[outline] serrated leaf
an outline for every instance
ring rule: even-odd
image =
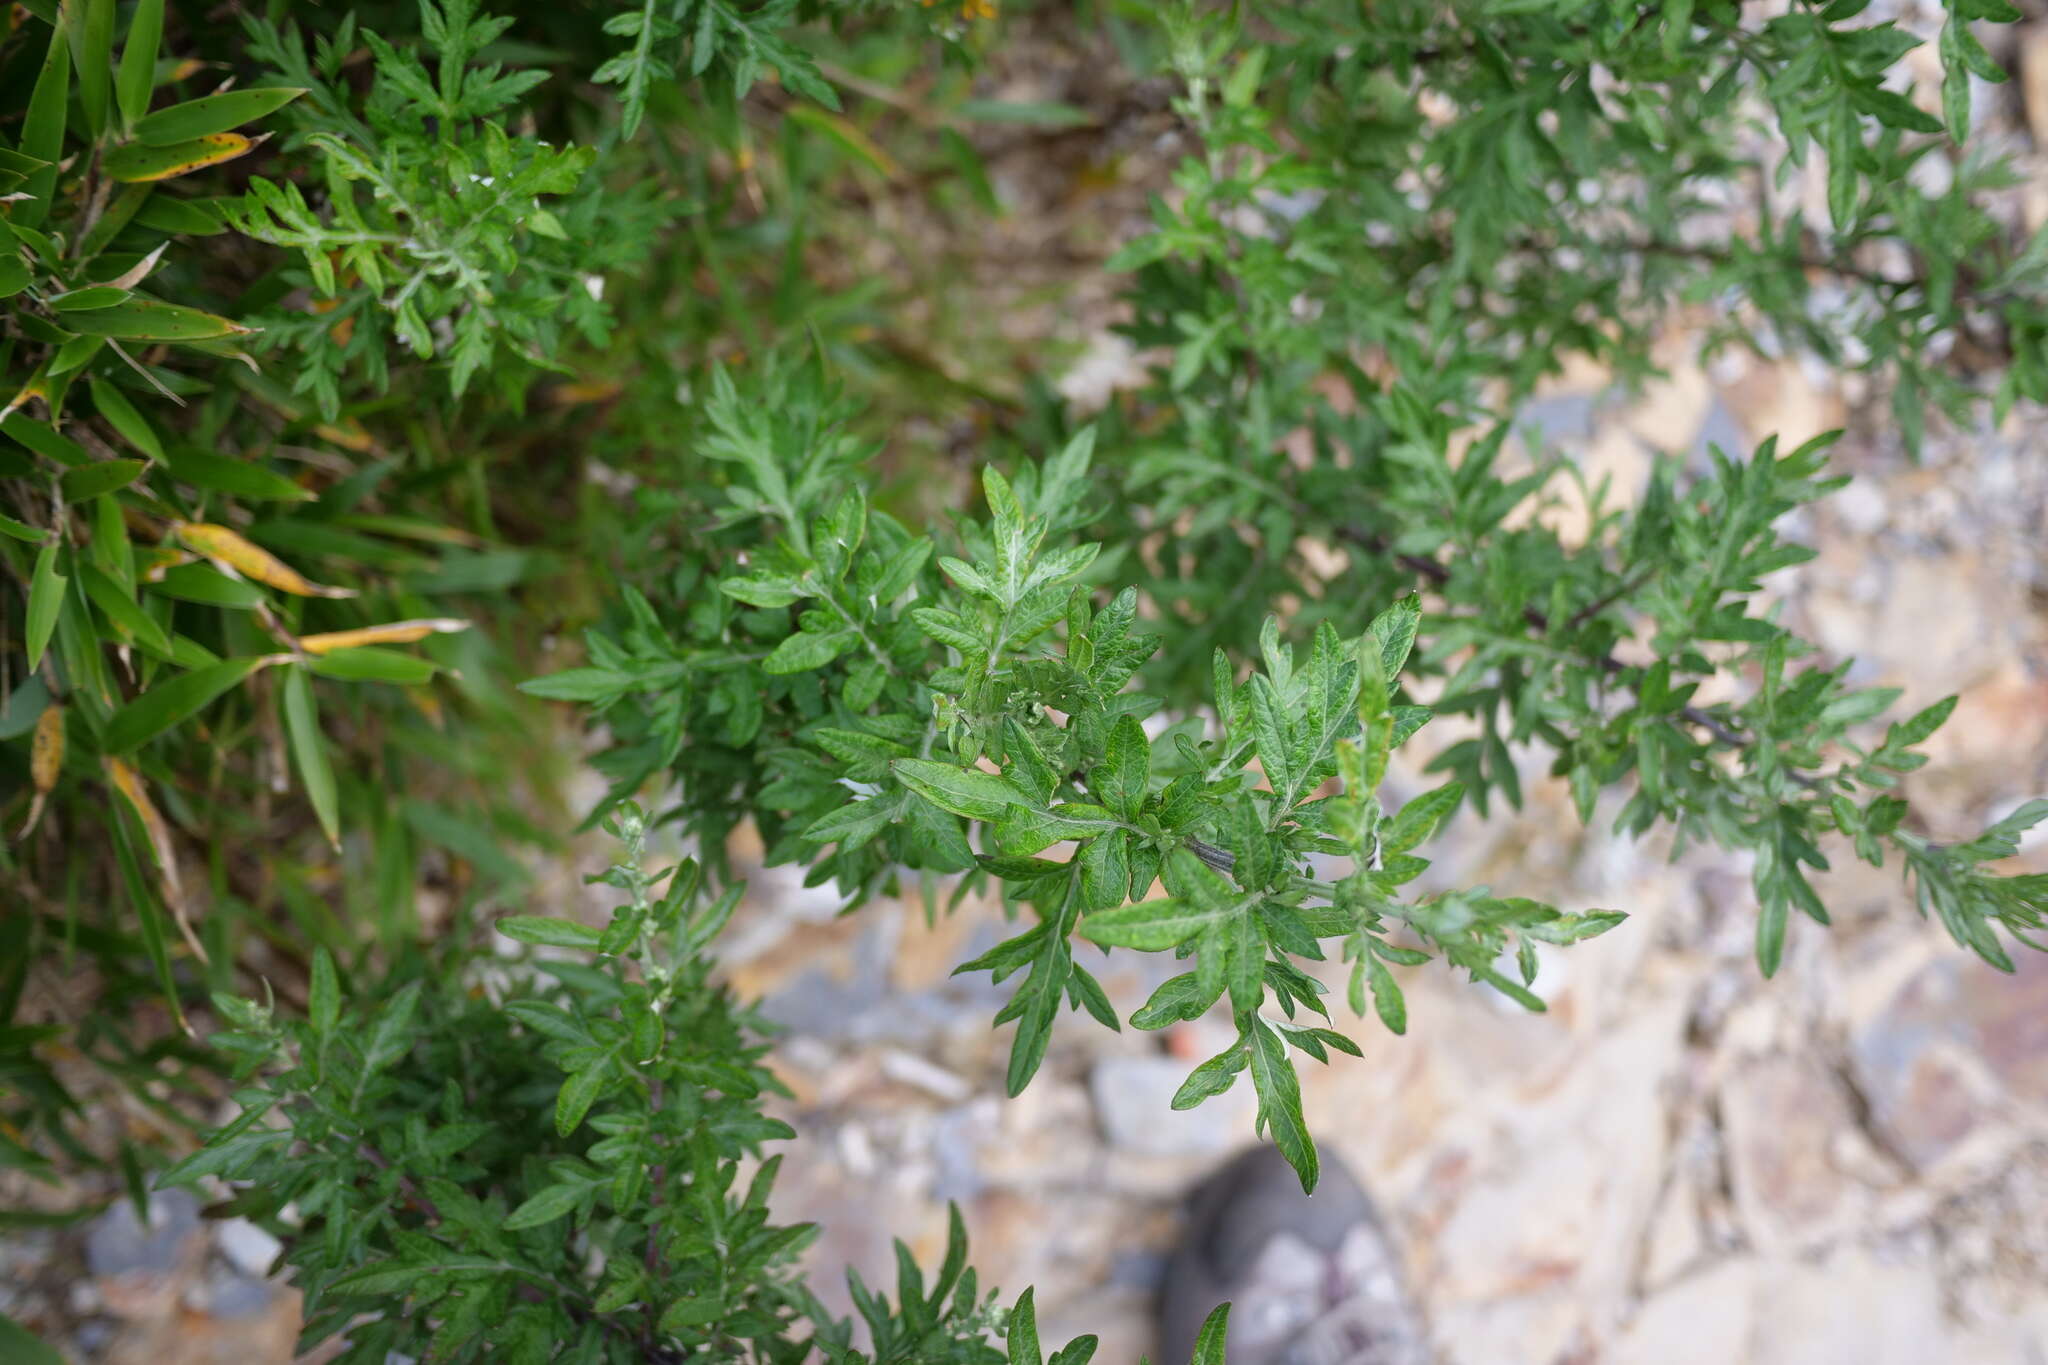
[[[1026,1288],[1010,1313],[1006,1329],[1006,1342],[1009,1365],[1043,1365],[1043,1356],[1037,1331],[1033,1288]]]
[[[311,968],[308,999],[308,1018],[316,1037],[323,1040],[333,1033],[339,1022],[340,999],[337,972],[326,946],[315,946]]]
[[[1313,1193],[1319,1178],[1319,1156],[1306,1128],[1298,1079],[1281,1038],[1262,1020],[1254,1020],[1250,1040],[1250,1068],[1260,1101],[1260,1116],[1281,1153],[1299,1177],[1304,1193]]]
[[[1079,931],[1083,937],[1101,945],[1128,947],[1143,951],[1162,951],[1174,948],[1209,929],[1219,927],[1246,916],[1242,907],[1235,903],[1206,908],[1176,899],[1157,899],[1089,915],[1080,922]]]
[[[932,760],[914,759],[896,759],[890,769],[910,788],[944,810],[971,819],[994,820],[1009,806],[1029,806],[1029,802],[1016,788],[999,776]]]
[[[1232,1305],[1226,1302],[1213,1309],[1205,1320],[1197,1336],[1190,1365],[1226,1365],[1225,1349],[1228,1335],[1228,1320]]]
[[[783,675],[809,671],[822,667],[854,646],[858,638],[851,629],[828,632],[800,632],[784,638],[762,663],[763,670],[769,674]]]
[[[573,948],[597,952],[603,935],[600,930],[578,922],[561,918],[526,916],[512,916],[498,920],[493,927],[499,932],[518,941],[540,945]]]
[[[558,1092],[554,1118],[557,1135],[565,1138],[580,1125],[594,1102],[606,1087],[611,1075],[611,1062],[608,1056],[570,1075]]]
[[[507,1216],[502,1226],[509,1231],[516,1231],[549,1223],[570,1213],[587,1194],[590,1187],[582,1182],[565,1182],[550,1186],[536,1193],[523,1202]]]

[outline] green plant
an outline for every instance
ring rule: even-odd
[[[1109,6],[1089,12],[1138,76],[1172,81],[1171,131],[1188,151],[1144,232],[1111,257],[1149,378],[1086,420],[1027,387],[1020,398],[860,340],[899,292],[869,281],[839,299],[811,278],[862,239],[874,185],[995,205],[958,91],[900,93],[928,40],[973,55],[945,6],[836,7],[695,0],[617,9],[515,8],[510,25],[456,0],[347,17],[275,2],[237,33],[185,35],[294,83],[280,165],[230,203],[152,198],[110,230],[103,184],[149,150],[111,63],[112,5],[41,10],[18,142],[20,296],[7,359],[32,361],[8,476],[26,650],[51,682],[11,687],[0,729],[26,805],[74,797],[86,759],[113,758],[121,864],[142,948],[115,922],[96,950],[177,1001],[213,986],[225,1052],[266,1077],[176,1178],[248,1181],[233,1205],[280,1221],[323,1334],[349,1329],[354,1359],[425,1347],[446,1358],[858,1358],[787,1266],[796,1241],[736,1179],[771,1136],[757,1100],[772,1083],[746,1011],[705,982],[708,941],[739,893],[724,841],[742,823],[853,905],[917,878],[930,900],[996,889],[1017,932],[964,968],[1012,982],[1009,1090],[1029,1084],[1063,1011],[1121,1028],[1086,949],[1171,952],[1188,965],[1128,1020],[1143,1029],[1227,1010],[1236,1041],[1194,1069],[1174,1104],[1196,1105],[1250,1074],[1261,1128],[1314,1185],[1293,1054],[1352,1050],[1312,965],[1340,956],[1353,1012],[1407,1028],[1398,969],[1436,957],[1534,1010],[1538,948],[1605,933],[1623,917],[1474,886],[1418,894],[1428,841],[1461,811],[1521,802],[1518,751],[1545,754],[1586,820],[1619,788],[1618,830],[1716,842],[1753,858],[1759,967],[1777,971],[1795,912],[1825,924],[1829,848],[1904,867],[1911,899],[1961,944],[2003,969],[2048,921],[2048,877],[1999,871],[2048,801],[1954,838],[1928,827],[1899,791],[1954,699],[1887,721],[1896,693],[1860,688],[1774,617],[1763,581],[1810,558],[1787,517],[1835,488],[1833,438],[1662,458],[1632,503],[1516,431],[1523,401],[1573,359],[1639,384],[1674,299],[1713,315],[1707,349],[1800,350],[1892,393],[1880,443],[1915,455],[1931,415],[1958,427],[2048,397],[2048,234],[2015,234],[1998,208],[2011,171],[1970,144],[1970,80],[2002,76],[1970,26],[2018,17],[1998,0],[1946,6],[1938,93],[1900,78],[1914,36],[1844,0],[1759,17],[1726,0]],[[460,659],[465,743],[420,726],[340,747],[314,716],[315,637],[443,616],[437,594],[508,593],[543,568],[504,531],[622,572],[581,664],[524,685],[602,721],[627,903],[605,928],[519,917],[506,932],[600,962],[544,961],[500,1000],[469,998],[461,923],[430,965],[399,949],[417,839],[514,881],[507,810],[467,824],[404,792],[415,754],[472,761],[525,712],[488,691],[514,668],[460,635],[405,656],[342,633],[343,667],[402,684]],[[302,874],[286,904],[310,988],[304,1023],[238,998],[219,917],[204,983],[181,961],[148,875],[173,827],[198,829],[196,771],[253,807],[259,769],[224,756],[275,717],[322,832],[369,826],[366,860],[327,864],[387,933],[361,952]],[[144,236],[232,224],[177,296],[253,319],[289,386],[212,355],[188,378],[139,362],[195,408],[147,468],[96,457],[138,439],[118,403],[67,429],[63,384],[82,355],[89,393],[144,392],[66,320],[130,306],[72,264],[89,241],[171,271]],[[1035,1330],[982,1299],[957,1251],[929,1293],[908,1263],[895,1308],[859,1292],[880,1359],[1002,1359],[1038,1361]],[[45,854],[36,916],[0,922],[5,998],[76,919],[89,870]],[[165,527],[213,598],[162,603],[142,554],[107,567],[134,525]],[[989,421],[969,472],[928,457],[906,418],[964,400]],[[881,472],[903,467],[938,484],[978,475],[975,509],[943,520]],[[647,825],[673,822],[702,852],[665,887],[638,862]],[[1390,754],[1433,747],[1437,789],[1383,809]],[[527,636],[586,616],[533,595],[500,619]],[[285,480],[283,448],[314,436],[346,453]],[[49,692],[75,699],[70,749],[51,761]],[[268,553],[364,589],[346,605]],[[1825,222],[1790,192],[1812,167]],[[154,56],[148,0],[127,30]],[[374,736],[404,705],[355,712]],[[77,113],[60,74],[82,50]],[[64,1101],[31,1066],[43,1115]],[[166,821],[139,786],[178,797]]]
[[[1779,530],[1785,514],[1841,484],[1825,473],[1831,437],[1686,468],[1666,457],[1633,512],[1585,488],[1590,527],[1568,541],[1550,487],[1574,471],[1562,454],[1509,464],[1512,404],[1574,351],[1627,362],[1677,281],[1742,290],[1718,344],[1775,329],[1837,356],[1835,339],[1802,310],[1813,233],[1795,218],[1752,241],[1691,245],[1680,229],[1704,204],[1696,183],[1744,172],[1727,153],[1745,80],[1757,78],[1798,158],[1819,119],[1829,129],[1833,233],[1816,238],[1852,282],[1866,240],[1892,239],[1921,269],[1911,284],[1873,285],[1866,363],[1962,412],[1976,391],[1915,348],[1883,350],[1885,329],[1968,328],[1985,310],[2038,319],[2038,247],[1995,267],[2012,289],[1964,293],[1949,231],[1986,243],[1994,231],[1968,175],[1927,196],[1909,174],[1944,129],[1876,80],[1909,43],[1889,24],[1850,29],[1854,4],[1798,12],[1751,35],[1724,6],[1664,18],[1584,4],[1473,29],[1435,9],[1268,16],[1279,36],[1242,47],[1234,14],[1179,9],[1166,17],[1167,57],[1187,85],[1178,107],[1200,146],[1178,173],[1179,201],[1111,264],[1135,268],[1133,338],[1172,350],[1152,383],[1038,469],[983,474],[987,516],[923,534],[873,508],[851,410],[812,362],[713,377],[688,523],[651,596],[628,591],[617,629],[590,638],[588,664],[526,685],[533,694],[592,705],[616,741],[600,763],[622,797],[672,772],[681,826],[711,849],[743,817],[762,828],[771,861],[801,862],[857,903],[908,871],[996,883],[1032,926],[965,968],[1026,977],[996,1022],[1017,1021],[1009,1089],[1029,1082],[1063,1002],[1118,1027],[1073,940],[1195,957],[1132,1021],[1153,1028],[1228,1001],[1238,1042],[1194,1071],[1176,1103],[1195,1104],[1250,1070],[1267,1127],[1311,1186],[1316,1175],[1287,1048],[1322,1058],[1342,1035],[1295,1020],[1321,990],[1296,964],[1337,944],[1352,963],[1351,1003],[1403,1028],[1406,1014],[1388,964],[1439,955],[1534,1010],[1535,941],[1567,942],[1611,927],[1615,912],[1572,914],[1483,887],[1406,899],[1397,889],[1427,866],[1412,850],[1465,801],[1521,800],[1512,746],[1545,746],[1588,820],[1602,789],[1632,783],[1616,824],[1753,852],[1760,968],[1776,971],[1793,911],[1828,922],[1812,880],[1830,833],[1875,865],[1896,858],[1922,911],[1996,967],[2048,917],[2048,877],[1992,872],[2048,807],[2032,801],[1976,836],[1947,843],[1914,826],[1896,788],[1954,699],[1873,730],[1897,691],[1852,688],[1757,602],[1762,577],[1812,557]],[[1386,751],[1439,712],[1467,723],[1429,765],[1453,780],[1391,814],[1377,804]],[[1586,177],[1633,187],[1639,218],[1574,191]],[[1741,702],[1694,704],[1701,682],[1727,673],[1750,680]],[[1413,642],[1431,706],[1404,703],[1395,682]],[[1341,570],[1311,573],[1303,539],[1345,548]],[[1576,273],[1523,269],[1524,259],[1570,249]],[[1471,112],[1428,124],[1417,111],[1424,93]],[[1615,646],[1641,628],[1652,659],[1624,664]],[[2017,355],[1995,402],[2031,389]],[[1247,676],[1229,653],[1257,638],[1261,665]],[[1349,858],[1347,874],[1314,876],[1310,855]],[[1384,351],[1378,379],[1358,351]],[[1117,452],[1091,479],[1092,450]]]
[[[929,1285],[900,1242],[896,1303],[850,1278],[871,1345],[853,1349],[851,1322],[831,1319],[790,1268],[816,1228],[772,1224],[767,1205],[781,1156],[756,1163],[763,1143],[795,1135],[761,1113],[761,1096],[781,1088],[762,1064],[757,1023],[710,979],[706,950],[739,902],[738,884],[711,896],[688,861],[655,876],[642,864],[646,820],[629,804],[610,822],[626,853],[602,880],[626,897],[604,930],[564,918],[514,917],[498,921],[500,933],[571,954],[540,959],[488,994],[466,990],[459,958],[422,969],[365,1016],[344,1007],[344,982],[324,950],[313,961],[306,1018],[289,1022],[250,1001],[220,996],[216,1005],[235,1030],[215,1039],[243,1075],[264,1067],[264,1079],[237,1092],[243,1114],[162,1178],[174,1184],[218,1176],[244,1185],[230,1207],[292,1228],[293,1279],[307,1294],[302,1350],[346,1331],[345,1361],[383,1362],[391,1350],[438,1360],[570,1361],[797,1360],[1043,1365],[1029,1291],[1007,1312],[979,1288],[956,1209],[944,1261]],[[1052,1356],[1050,1365],[1086,1365],[1096,1341],[1083,1336]],[[1217,1311],[1197,1363],[1218,1362],[1226,1310]],[[991,1332],[1006,1334],[1007,1352],[987,1344]]]

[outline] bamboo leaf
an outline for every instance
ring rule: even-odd
[[[252,138],[238,133],[220,132],[164,145],[153,145],[137,142],[114,148],[102,158],[101,171],[116,182],[151,183],[174,178],[242,157],[259,145],[265,138]]]
[[[37,557],[32,574],[26,614],[26,639],[28,667],[32,671],[38,668],[56,625],[69,577],[58,572],[57,566],[60,544],[54,540],[42,547]]]
[[[260,87],[221,92],[161,109],[137,120],[133,128],[135,140],[153,148],[167,148],[219,134],[267,116],[307,92],[298,87]]]
[[[285,668],[280,695],[284,722],[294,760],[310,802],[332,849],[340,851],[338,797],[335,778],[327,753],[325,738],[318,726],[317,713],[308,675],[302,667]]]
[[[126,754],[186,719],[241,682],[265,664],[262,658],[236,658],[178,675],[141,694],[112,715],[104,733],[103,748],[110,754]]]

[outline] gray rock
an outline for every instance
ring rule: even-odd
[[[1249,1139],[1256,1102],[1247,1078],[1235,1087],[1189,1111],[1173,1111],[1169,1105],[1193,1064],[1163,1056],[1117,1056],[1100,1059],[1090,1073],[1090,1088],[1099,1121],[1111,1145],[1139,1154],[1166,1157],[1221,1154]]]
[[[149,1226],[143,1226],[131,1201],[119,1200],[89,1226],[86,1236],[86,1256],[89,1269],[99,1277],[139,1272],[168,1273],[177,1268],[189,1241],[199,1230],[199,1199],[184,1189],[172,1189],[155,1192],[149,1199]]]

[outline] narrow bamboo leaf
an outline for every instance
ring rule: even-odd
[[[85,335],[123,340],[189,342],[248,334],[255,330],[219,316],[188,307],[137,297],[116,305],[66,316],[67,326]]]
[[[144,611],[129,591],[108,574],[90,563],[78,562],[75,567],[87,596],[108,620],[123,630],[141,647],[160,658],[172,658],[172,644],[162,625]]]
[[[32,671],[38,668],[56,625],[69,578],[56,569],[61,544],[53,539],[39,551],[32,574],[26,616],[26,639],[28,668]]]
[[[266,662],[258,658],[237,658],[182,674],[156,685],[114,713],[104,732],[103,747],[110,754],[126,754],[186,719],[240,683]]]
[[[358,647],[331,650],[311,658],[306,666],[317,675],[342,681],[387,683],[404,686],[417,686],[431,681],[440,667],[429,659],[375,647]]]
[[[124,42],[116,82],[116,98],[123,125],[131,126],[146,113],[153,92],[157,57],[164,23],[164,0],[138,0]]]
[[[88,382],[93,405],[101,416],[126,441],[150,460],[159,461],[164,460],[164,451],[160,440],[154,430],[128,397],[107,380],[94,376]]]
[[[304,668],[295,666],[284,669],[281,698],[284,723],[294,760],[310,802],[331,847],[340,850],[338,798],[335,778],[328,756],[325,738],[319,727],[310,680]]]
[[[126,301],[131,295],[129,290],[111,285],[93,285],[49,297],[48,302],[53,311],[64,313],[82,312],[110,306]]]
[[[239,158],[254,149],[263,140],[236,133],[222,132],[157,147],[135,141],[112,149],[102,158],[101,169],[112,180],[131,183],[163,181]]]
[[[45,58],[29,101],[18,144],[20,152],[44,164],[29,175],[19,193],[28,197],[9,205],[13,224],[31,229],[42,225],[52,205],[58,164],[62,158],[69,95],[70,47],[63,30],[53,28]]]
[[[106,128],[112,70],[112,49],[114,10],[113,0],[66,0],[59,10],[72,50],[72,56],[77,76],[80,107],[85,116],[88,134],[96,137]]]
[[[133,459],[113,459],[99,462],[67,470],[60,480],[60,490],[67,502],[82,502],[114,492],[131,484],[148,468],[147,462]]]
[[[227,493],[239,499],[255,501],[311,501],[317,494],[281,474],[245,460],[215,454],[188,446],[176,448],[166,462],[172,476],[181,482],[203,490]]]
[[[260,87],[222,92],[161,109],[137,120],[133,128],[135,140],[152,147],[167,147],[225,132],[268,115],[307,92],[301,87]]]

